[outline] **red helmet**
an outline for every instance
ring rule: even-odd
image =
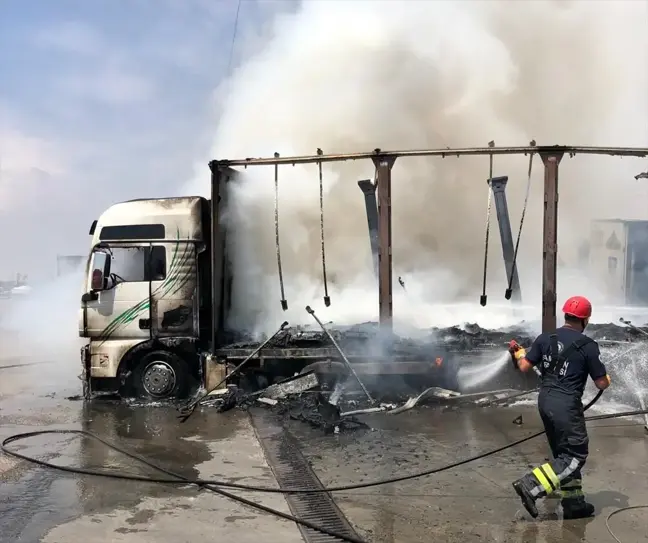
[[[582,319],[586,319],[590,317],[592,312],[592,306],[589,300],[582,296],[574,296],[567,299],[563,307],[563,313]]]

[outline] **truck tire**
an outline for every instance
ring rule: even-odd
[[[178,400],[187,398],[191,391],[191,384],[193,380],[188,365],[182,358],[168,351],[158,350],[146,354],[141,358],[134,368],[130,378],[131,386],[136,398],[153,401],[172,400]]]

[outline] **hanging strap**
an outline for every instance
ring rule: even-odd
[[[541,370],[543,376],[547,374],[557,376],[558,369],[564,362],[568,360],[575,351],[579,351],[586,345],[593,341],[592,338],[586,336],[580,339],[575,341],[565,348],[562,353],[559,353],[557,335],[552,333],[550,336],[550,352],[551,360],[546,368],[544,363]]]
[[[323,192],[323,182],[322,161],[318,162],[319,176],[319,188],[320,210],[320,222],[321,244],[322,270],[323,274],[324,296],[324,302],[326,307],[330,307],[330,298],[328,292],[326,267],[325,246],[324,221]],[[322,149],[318,148],[316,154],[320,157],[323,153]]]
[[[486,288],[487,278],[488,248],[489,250],[490,219],[492,204],[492,194],[491,185],[493,174],[493,155],[491,154],[489,158],[488,196],[487,212],[486,221],[485,246],[484,251],[483,276],[482,294],[480,298],[480,306],[486,306],[487,302]],[[494,146],[494,141],[488,143],[489,148]]]
[[[275,195],[275,203],[274,216],[275,228],[276,250],[281,296],[281,305],[284,312],[289,308],[285,297],[283,276],[282,269],[280,245],[279,228],[279,188],[278,173],[279,169],[278,164],[274,164],[274,171]],[[275,152],[274,157],[279,159],[280,154]]]
[[[516,268],[517,258],[521,235],[530,192],[530,186],[531,182],[534,153],[530,153],[526,191],[517,238],[514,250],[511,272],[507,289],[505,293],[505,297],[508,301],[512,295],[512,284]],[[530,146],[535,147],[536,143],[535,140],[531,140]]]

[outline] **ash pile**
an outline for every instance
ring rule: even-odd
[[[452,352],[470,352],[476,350],[506,346],[511,339],[515,338],[521,344],[530,345],[535,337],[530,331],[530,326],[526,326],[524,322],[515,326],[499,329],[488,329],[472,323],[444,328],[434,327],[420,332],[417,338],[405,338],[395,335],[380,342],[374,340],[380,337],[379,324],[374,321],[343,327],[331,327],[330,332],[343,350],[349,355],[362,354],[380,349],[381,356],[429,357],[431,347],[442,348]],[[331,343],[325,332],[301,326],[286,329],[268,343],[268,347],[280,349],[308,349],[329,347]],[[642,339],[642,331],[632,327],[622,326],[612,323],[589,324],[586,331],[587,335],[598,341],[634,341]],[[236,341],[228,345],[224,350],[235,349],[256,348],[261,343],[246,337],[238,337]],[[641,327],[648,332],[648,323]]]

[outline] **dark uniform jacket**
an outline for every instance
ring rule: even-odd
[[[574,329],[564,326],[556,329],[556,344],[559,356],[557,361],[551,359],[552,345],[551,334],[543,333],[537,337],[527,354],[526,359],[535,366],[539,367],[543,375],[541,389],[557,390],[571,395],[580,400],[586,384],[588,375],[594,380],[604,377],[607,373],[606,369],[600,358],[600,351],[597,342]],[[579,342],[579,348],[570,348],[575,342]],[[562,358],[562,353],[568,354],[566,359]]]

